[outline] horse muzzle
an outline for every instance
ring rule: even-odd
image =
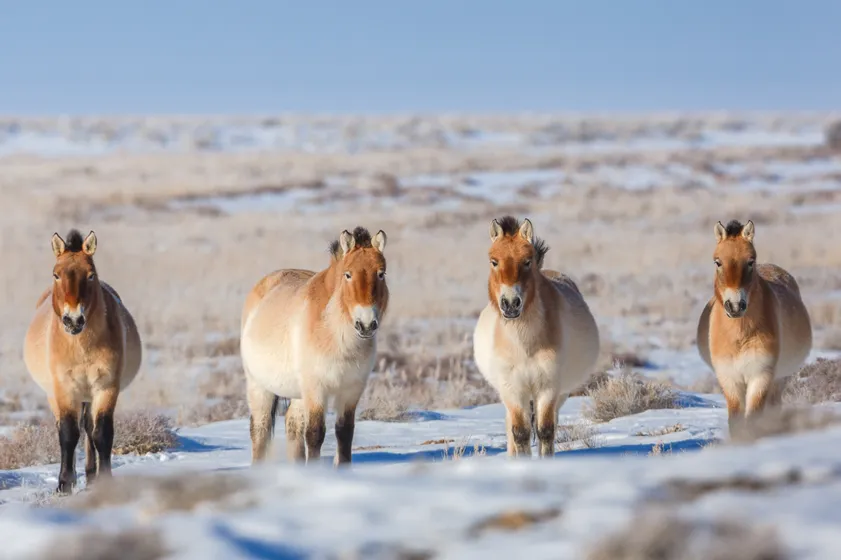
[[[747,302],[743,298],[737,301],[725,300],[724,305],[725,314],[730,318],[740,318],[745,315],[747,307]]]
[[[86,323],[85,315],[72,316],[65,314],[62,318],[62,323],[66,332],[74,336],[80,334],[84,330]]]
[[[358,337],[362,339],[370,339],[374,337],[378,329],[379,325],[378,321],[374,319],[366,325],[361,320],[356,320],[354,324],[354,328]]]
[[[522,297],[516,296],[511,299],[504,296],[500,298],[499,307],[503,317],[506,319],[516,319],[521,315],[523,307],[523,302]]]

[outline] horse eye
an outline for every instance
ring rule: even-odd
[[[524,262],[524,266],[527,268],[529,268],[531,264],[532,261],[529,259]]]
[[[378,271],[378,277],[381,281],[384,278],[385,274],[385,272],[383,271]]]
[[[93,281],[95,277],[96,276],[92,273],[88,275],[87,280],[89,281]]]
[[[350,280],[352,276],[350,272],[345,272],[344,275],[347,280]]]
[[[714,262],[716,266],[717,267],[721,267],[722,265],[721,261],[717,259],[715,259]]]
[[[54,273],[53,276],[55,280],[59,280],[59,275],[56,273]]]
[[[498,266],[498,261],[494,259],[493,258],[490,262],[491,264],[494,268]]]
[[[755,262],[755,261],[751,259],[751,260],[748,261],[748,266],[752,268],[754,266]]]

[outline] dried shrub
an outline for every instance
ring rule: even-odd
[[[607,422],[616,418],[635,414],[653,409],[666,409],[679,407],[678,395],[673,388],[663,382],[650,380],[623,369],[617,375],[611,376],[589,392],[593,402],[585,405],[583,412],[586,418],[596,422]]]
[[[786,380],[783,387],[782,398],[784,403],[797,405],[810,404],[816,404],[824,402],[841,402],[841,359],[827,359],[819,358],[813,363],[806,365],[797,373]]]
[[[583,421],[579,421],[572,424],[558,425],[556,432],[555,442],[562,451],[572,449],[579,445],[589,449],[600,447],[602,443],[597,430],[590,422]]]

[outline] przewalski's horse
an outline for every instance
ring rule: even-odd
[[[115,290],[99,279],[93,260],[97,242],[93,231],[84,240],[78,231],[71,230],[65,242],[57,233],[52,236],[52,247],[56,260],[53,270],[53,285],[44,292],[38,301],[35,315],[27,331],[24,347],[24,361],[31,376],[47,394],[50,407],[56,419],[60,442],[61,458],[58,492],[71,493],[76,481],[75,451],[80,435],[80,422],[86,434],[86,477],[89,485],[99,476],[111,476],[111,457],[114,435],[114,413],[119,393],[130,384],[138,372],[141,361],[141,341],[134,321]]]
[[[345,230],[330,246],[331,261],[328,267],[320,272],[290,269],[276,271],[263,278],[248,294],[242,314],[241,333],[241,351],[247,386],[247,398],[251,416],[252,461],[264,461],[273,432],[275,416],[279,397],[292,399],[286,414],[287,453],[291,461],[318,460],[325,435],[325,411],[331,398],[337,415],[335,427],[338,448],[334,464],[350,463],[356,408],[376,360],[376,335],[388,304],[389,294],[386,283],[385,232],[379,231],[373,238],[365,228],[357,227],[352,234]]]
[[[543,261],[548,248],[542,240],[534,237],[532,222],[526,219],[521,225],[516,218],[508,216],[491,222],[490,274],[488,282],[489,302],[480,315],[474,334],[474,356],[478,368],[487,381],[497,390],[506,409],[508,452],[511,456],[531,455],[530,443],[532,431],[530,408],[534,409],[541,457],[553,456],[558,412],[571,391],[581,386],[592,372],[599,352],[599,335],[595,320],[576,285],[569,277],[550,270],[542,270]]]
[[[763,409],[777,379],[786,377],[796,372],[808,356],[812,343],[812,332],[808,313],[802,301],[797,281],[787,272],[774,264],[756,264],[756,252],[753,244],[755,228],[751,220],[743,226],[739,221],[732,221],[725,227],[719,221],[714,228],[717,243],[714,255],[715,274],[714,295],[702,311],[697,332],[697,344],[701,357],[714,371],[727,402],[731,436],[735,421],[742,413],[746,416]]]

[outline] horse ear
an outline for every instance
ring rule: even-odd
[[[97,242],[96,236],[94,231],[90,231],[90,232],[83,242],[82,249],[85,254],[89,256],[93,256],[96,250]]]
[[[717,241],[720,242],[726,238],[726,230],[720,221],[715,224],[714,230],[716,237]]]
[[[56,257],[61,256],[64,252],[66,248],[66,245],[64,241],[57,232],[52,236],[51,243],[52,249]]]
[[[343,230],[339,237],[340,246],[342,250],[343,256],[345,256],[354,248],[355,244],[355,239],[351,233],[346,230]]]
[[[498,238],[502,236],[503,232],[502,228],[497,219],[493,219],[490,228],[490,238],[494,243]]]
[[[383,230],[379,230],[377,234],[374,237],[372,241],[372,246],[378,251],[382,253],[383,252],[387,242],[387,236]]]
[[[519,232],[522,237],[530,243],[533,243],[534,236],[533,227],[532,223],[526,218],[520,227]]]
[[[745,225],[742,230],[742,235],[748,242],[752,243],[754,238],[755,231],[755,227],[753,222],[750,219]]]

